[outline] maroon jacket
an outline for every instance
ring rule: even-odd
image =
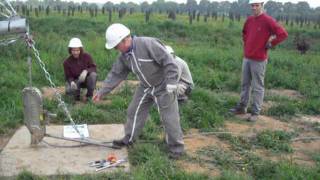
[[[254,60],[262,61],[268,58],[266,46],[268,40],[271,35],[275,35],[277,37],[271,41],[272,47],[278,44],[287,38],[288,34],[285,29],[281,26],[270,16],[264,13],[256,17],[252,16],[248,17],[244,25],[243,30],[244,53],[244,57]]]
[[[65,60],[63,64],[64,68],[65,78],[69,83],[72,81],[77,80],[82,71],[86,69],[89,73],[92,72],[96,72],[96,65],[93,61],[90,55],[86,53],[82,53],[81,55],[80,53],[79,59],[76,59],[71,55]]]

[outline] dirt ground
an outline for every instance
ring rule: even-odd
[[[320,122],[320,116],[316,116],[302,115],[294,119],[294,121],[286,122],[281,121],[272,117],[264,116],[260,116],[258,121],[254,123],[248,122],[246,120],[250,114],[238,115],[236,116],[239,121],[230,120],[226,120],[222,132],[229,133],[233,136],[238,137],[251,138],[256,136],[260,132],[266,130],[272,130],[270,131],[281,130],[287,132],[299,131],[299,135],[296,138],[320,137],[320,132],[310,127],[310,123]],[[277,162],[283,160],[288,160],[294,163],[305,166],[315,166],[315,162],[312,158],[312,155],[320,152],[320,139],[308,140],[304,141],[302,140],[294,141],[290,144],[293,149],[293,153],[275,153],[263,148],[256,148],[252,149],[252,153],[263,159],[269,160]],[[187,156],[193,159],[198,159],[202,157],[198,152],[202,149],[208,147],[216,147],[221,149],[226,152],[232,152],[231,144],[227,141],[218,138],[217,134],[212,134],[208,135],[199,133],[197,129],[192,129],[186,134],[185,143]],[[211,163],[206,163],[202,161],[196,161],[188,159],[178,161],[176,164],[189,172],[198,172],[205,173],[209,175],[218,176],[221,172],[220,168]],[[291,90],[268,90],[269,95],[282,96],[294,99],[300,99],[304,97],[298,92]],[[263,106],[264,110],[270,108],[274,103],[270,101],[266,101]]]

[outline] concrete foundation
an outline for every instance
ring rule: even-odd
[[[24,126],[17,130],[6,146],[0,154],[0,177],[13,176],[18,175],[21,171],[25,170],[37,175],[45,175],[78,174],[89,174],[103,172],[108,172],[120,169],[125,171],[129,171],[129,162],[122,164],[124,167],[109,168],[98,172],[95,171],[95,168],[87,166],[89,161],[105,159],[110,154],[114,154],[119,159],[129,158],[126,148],[119,149],[113,149],[105,147],[95,146],[90,145],[86,146],[69,148],[63,147],[52,147],[42,142],[35,147],[30,147],[31,137],[27,128]],[[90,125],[88,126],[90,138],[101,141],[106,141],[106,142],[118,139],[124,136],[124,128],[122,124],[112,124],[110,125]],[[51,144],[62,146],[79,145],[79,143],[45,137],[43,140]],[[63,136],[63,126],[46,126],[47,133],[56,136]]]

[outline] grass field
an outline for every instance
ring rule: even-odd
[[[146,24],[143,14],[136,13],[126,16],[120,20],[115,17],[112,22],[120,22],[128,26],[135,35],[157,37],[174,48],[177,55],[185,60],[189,65],[196,86],[190,98],[189,102],[181,107],[181,121],[184,133],[194,128],[207,132],[215,131],[223,126],[226,120],[238,121],[226,113],[232,107],[240,97],[229,94],[239,94],[242,57],[242,50],[241,31],[243,22],[233,22],[209,19],[208,23],[195,21],[189,26],[187,16],[179,15],[176,21],[168,20],[164,14],[152,14],[150,22]],[[142,134],[141,140],[156,140],[160,143],[138,143],[133,147],[129,149],[129,157],[132,168],[130,173],[118,172],[110,174],[75,176],[40,177],[28,172],[22,172],[17,179],[214,179],[320,179],[320,152],[312,154],[314,166],[306,167],[302,165],[288,161],[275,162],[270,160],[264,160],[247,151],[256,146],[279,153],[289,154],[294,151],[290,145],[290,139],[298,135],[282,131],[264,131],[258,134],[256,139],[248,141],[239,137],[223,135],[218,137],[231,145],[232,150],[244,157],[245,166],[238,165],[232,155],[216,147],[208,146],[198,153],[211,159],[210,163],[222,170],[219,176],[213,177],[205,173],[190,172],[182,168],[173,161],[168,159],[163,141],[159,136],[163,131],[156,109],[152,109],[150,118]],[[265,100],[275,102],[263,114],[288,123],[299,115],[320,115],[320,31],[311,27],[300,28],[288,26],[289,38],[282,44],[271,51],[266,74],[266,89],[288,89],[298,91],[303,98],[295,99],[278,96],[266,95]],[[73,37],[78,37],[82,40],[85,50],[93,56],[98,68],[99,80],[103,80],[110,69],[118,53],[114,51],[108,51],[104,48],[105,40],[105,30],[109,24],[106,16],[99,15],[93,19],[87,14],[78,14],[74,17],[64,17],[58,14],[52,14],[51,16],[29,17],[31,32],[45,64],[55,84],[59,86],[64,86],[64,77],[62,69],[62,61],[68,56],[67,47],[68,41]],[[5,136],[23,124],[23,108],[21,90],[28,85],[28,74],[27,55],[33,52],[27,49],[23,41],[7,46],[0,46],[0,77],[0,115],[0,135]],[[124,123],[126,118],[126,109],[131,99],[133,91],[128,87],[116,94],[105,97],[111,100],[112,104],[102,105],[89,104],[79,107],[74,106],[66,99],[69,104],[69,108],[76,123],[100,124],[105,123]],[[49,85],[42,70],[33,57],[33,86],[40,88]],[[294,38],[297,33],[302,34],[310,43],[311,47],[307,54],[302,55],[295,49]],[[58,109],[56,100],[45,100],[45,107],[51,111],[58,113],[58,119],[53,123],[62,124],[68,123],[62,111]],[[320,134],[319,124],[312,124],[311,129]],[[136,79],[131,75],[128,79]]]

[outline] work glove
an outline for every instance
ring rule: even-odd
[[[78,79],[79,83],[83,83],[85,80],[88,73],[88,71],[87,70],[83,70],[80,75],[79,77],[79,81]]]
[[[78,89],[77,84],[73,81],[71,81],[70,86],[71,86],[71,90],[77,90]]]
[[[168,93],[173,93],[171,92],[177,91],[177,85],[169,84],[167,84],[166,89]]]
[[[185,94],[187,87],[183,84],[179,84],[178,83],[177,88],[178,95],[181,95]]]

